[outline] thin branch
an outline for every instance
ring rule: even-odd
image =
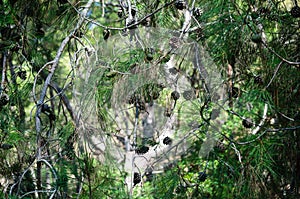
[[[127,30],[125,29],[130,28],[138,25],[142,23],[143,21],[157,13],[164,8],[169,6],[173,4],[176,1],[174,0],[168,3],[166,3],[162,6],[151,13],[138,20],[137,21],[137,22],[122,28],[106,26],[94,20],[86,18],[85,19],[89,22],[94,23],[92,24],[96,25],[105,29],[114,30]]]
[[[257,134],[257,133],[260,129],[261,127],[264,123],[267,117],[268,104],[266,103],[265,103],[263,115],[262,119],[259,124],[252,132],[252,134],[255,134],[253,135]]]
[[[57,52],[56,56],[54,60],[48,63],[45,65],[49,65],[49,63],[53,64],[52,65],[50,72],[47,77],[44,83],[44,85],[41,92],[40,98],[37,104],[37,109],[35,118],[36,120],[36,131],[38,135],[41,131],[41,122],[40,117],[41,109],[40,107],[44,102],[46,96],[47,90],[55,71],[58,66],[58,63],[66,46],[69,42],[73,36],[80,28],[83,24],[86,18],[86,15],[93,2],[93,0],[88,0],[90,1],[86,4],[85,8],[80,15],[80,18],[76,26],[70,34],[64,39],[59,48]]]
[[[20,183],[21,185],[22,179],[23,179],[25,174],[29,171],[30,167],[34,165],[32,164],[35,164],[35,159],[22,174],[20,178],[19,177],[18,181],[13,184],[10,189],[9,195],[11,195],[14,187],[17,185],[18,185],[18,193],[20,189]]]
[[[77,118],[75,113],[74,112],[72,107],[67,97],[64,93],[64,91],[65,89],[60,88],[56,82],[54,82],[49,85],[52,87],[53,87],[57,94],[58,95],[59,95],[61,99],[68,111],[73,121],[75,122],[76,126],[80,125],[79,124],[78,118]]]
[[[300,65],[300,62],[296,62],[290,61],[280,55],[268,46],[267,45],[265,42],[262,42],[265,47],[270,51],[284,62],[285,62],[291,65],[296,65],[295,67],[298,68],[300,67],[298,66],[297,65]]]
[[[183,25],[181,29],[181,33],[180,37],[182,38],[185,33],[188,32],[189,29],[191,25],[192,13],[187,9],[185,9],[184,12],[184,17],[185,19]]]
[[[52,196],[55,190],[33,190],[35,191],[31,191],[26,193],[19,197],[22,198],[23,198],[31,194],[42,193],[52,193],[52,194],[50,198],[54,198]]]
[[[4,91],[5,84],[6,70],[6,61],[7,57],[5,53],[3,55],[2,71],[2,77],[1,81],[0,94],[1,96],[3,89]]]
[[[233,148],[238,158],[238,160],[240,163],[243,169],[244,167],[242,161],[242,157],[239,151],[236,147],[234,143],[231,143],[232,147],[232,150]]]
[[[57,187],[54,188],[56,189],[50,190],[37,190],[31,191],[26,193],[19,197],[22,198],[28,195],[36,193],[52,193],[50,197],[48,198],[50,199],[54,198],[55,194],[57,191]],[[55,169],[52,166],[48,161],[44,159],[41,159],[37,161],[42,162],[46,164],[50,169],[54,177],[54,180],[57,181],[58,179]],[[20,189],[21,182],[23,178],[26,173],[35,162],[35,160],[22,174],[22,175],[18,182],[17,182],[19,187],[17,188]],[[12,185],[11,192],[13,187]],[[55,184],[57,184],[56,182]]]
[[[49,62],[48,62],[41,67],[37,73],[34,79],[33,90],[33,95],[34,101],[37,105],[38,104],[37,99],[35,94],[36,92],[35,90],[38,78],[38,77],[43,70],[48,66],[54,63],[54,60],[53,60]]]
[[[283,62],[282,60],[277,66],[272,77],[270,81],[265,88],[268,88],[274,79],[277,74],[278,71]]]

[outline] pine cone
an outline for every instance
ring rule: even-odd
[[[199,8],[195,8],[193,11],[193,15],[196,17],[200,17],[203,13],[203,11]]]
[[[104,40],[107,40],[108,39],[110,35],[110,31],[107,29],[106,28],[103,32],[103,36]]]
[[[176,91],[173,91],[171,94],[172,99],[176,101],[177,100],[180,98],[180,94]]]
[[[135,172],[134,171],[134,175],[133,180],[134,186],[139,183],[141,182],[141,175],[139,173]]]
[[[166,136],[163,140],[163,144],[168,145],[172,144],[172,139],[171,138],[167,136],[167,138]]]
[[[7,94],[3,93],[1,94],[0,95],[0,106],[4,106],[8,104],[9,102],[9,96]]]
[[[178,0],[175,2],[175,6],[178,10],[182,10],[186,8],[186,2],[183,0]]]
[[[293,7],[290,12],[292,17],[297,18],[299,18],[300,16],[300,7],[296,5],[296,6]]]
[[[204,172],[199,172],[198,179],[200,182],[204,182],[206,180],[207,176],[208,175]]]
[[[149,147],[147,146],[141,145],[143,146],[139,146],[135,151],[137,154],[141,155],[147,153],[149,151]]]
[[[193,91],[191,90],[187,90],[183,92],[183,95],[184,99],[189,100],[195,99],[194,98],[195,96]]]
[[[253,123],[251,119],[249,118],[245,118],[247,119],[243,119],[242,123],[245,128],[251,128],[253,125]]]

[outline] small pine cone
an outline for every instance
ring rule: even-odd
[[[203,11],[199,8],[195,8],[193,12],[194,16],[196,17],[200,17],[203,13]]]
[[[8,104],[9,102],[9,96],[7,94],[3,93],[1,94],[0,95],[0,106],[4,106]]]
[[[121,18],[123,17],[123,11],[121,7],[120,7],[117,12],[118,17]]]
[[[251,128],[253,125],[253,123],[251,119],[249,118],[245,118],[247,119],[243,119],[242,124],[245,128]]]
[[[300,16],[300,7],[296,5],[296,6],[293,7],[290,12],[292,17],[297,18],[299,18]]]
[[[178,0],[175,2],[175,6],[178,10],[182,10],[186,8],[186,2],[183,0]]]
[[[183,95],[184,99],[189,100],[195,99],[194,98],[195,96],[193,91],[191,90],[187,90],[183,92]]]
[[[140,146],[134,151],[139,155],[141,155],[147,153],[149,150],[149,148],[150,147],[146,146],[142,145],[144,146]]]
[[[173,91],[171,94],[172,99],[176,101],[177,100],[180,98],[180,94],[176,91]]]
[[[106,28],[103,32],[103,36],[104,40],[107,40],[108,39],[110,35],[110,31],[107,29]]]
[[[139,183],[141,182],[141,175],[139,173],[135,172],[134,171],[134,175],[133,180],[134,186]]]
[[[198,180],[201,182],[204,182],[206,179],[207,178],[207,174],[204,172],[199,172],[198,176]]]
[[[20,79],[25,80],[27,78],[26,71],[24,70],[22,70],[17,73],[17,74]]]
[[[257,44],[262,42],[262,38],[261,34],[254,34],[255,35],[252,35],[251,39],[254,43],[258,43]]]
[[[172,139],[171,138],[167,136],[167,138],[166,136],[163,140],[163,144],[168,145],[172,144]]]
[[[263,81],[261,77],[260,76],[256,76],[254,79],[254,83],[257,84],[258,84],[262,85],[263,83]]]

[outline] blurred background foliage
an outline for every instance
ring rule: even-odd
[[[205,0],[193,1],[164,0],[160,1],[138,0],[132,1],[137,19],[141,19],[150,13],[156,12],[137,25],[180,30],[184,22],[184,15],[179,5],[184,4],[193,14],[189,36],[205,48],[222,72],[227,88],[230,104],[228,111],[229,117],[218,134],[218,140],[214,149],[207,157],[199,157],[199,151],[203,139],[196,139],[187,153],[176,162],[165,166],[163,172],[155,173],[150,172],[140,177],[142,182],[135,186],[131,198],[299,198],[300,170],[300,29],[299,1],[280,0],[257,1],[250,0],[242,1]],[[105,46],[96,46],[114,35],[124,34],[125,19],[128,13],[120,8],[119,1],[95,1],[88,13],[86,23],[74,34],[64,50],[48,90],[41,114],[42,125],[43,155],[50,165],[43,164],[41,177],[37,176],[36,167],[37,145],[34,114],[38,96],[51,68],[42,68],[46,63],[54,59],[63,39],[73,30],[86,3],[85,1],[65,0],[30,0],[25,2],[18,0],[1,0],[0,5],[0,58],[1,62],[0,119],[0,198],[49,198],[54,192],[54,198],[130,198],[124,181],[127,174],[111,163],[108,156],[106,162],[100,162],[88,153],[78,153],[77,142],[79,142],[72,110],[68,106],[72,97],[72,84],[77,75],[76,70],[82,66],[75,62],[85,46],[84,53],[94,48],[105,52]],[[111,86],[121,75],[115,71],[124,72],[129,71],[136,62],[147,62],[144,52],[130,52],[136,55],[135,60],[129,63],[117,57],[113,62],[117,68],[103,70],[100,86],[97,91],[99,109],[108,102],[113,91]],[[104,110],[98,113],[104,129],[114,129],[112,123],[105,123],[107,115]],[[259,131],[255,134],[251,133],[258,127]],[[160,56],[156,54],[152,57],[156,59]],[[38,179],[45,179],[41,183]]]

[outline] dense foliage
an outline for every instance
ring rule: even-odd
[[[1,0],[0,5],[0,70],[0,180],[1,198],[299,198],[300,189],[300,65],[300,2],[285,0],[256,1],[160,0],[111,1],[39,0]],[[155,82],[158,77],[146,70],[152,65],[165,65],[172,58],[159,47],[174,35],[195,42],[206,50],[222,77],[225,88],[226,103],[219,106],[208,93],[198,71],[188,69],[194,66],[185,58],[190,58],[191,54],[176,54],[176,68],[171,72],[186,71],[186,76],[194,93],[189,90],[180,93],[166,87],[164,83]],[[129,136],[122,134],[125,124],[119,125],[120,121],[111,111],[122,100],[127,107],[135,107],[125,113],[129,121],[134,121],[151,109],[153,103],[166,107],[166,111],[159,112],[163,117],[162,122],[173,116],[172,111],[182,114],[182,125],[178,131],[188,133],[188,123],[196,129],[191,137],[178,141],[173,136]],[[144,157],[159,146],[173,147],[187,141],[188,148],[175,153],[166,153],[164,161],[155,161],[143,172],[137,169],[130,174],[124,165],[126,161],[111,151],[121,151],[125,157],[132,152]],[[137,28],[143,33],[145,27],[162,30],[173,30],[172,34],[155,35],[148,48],[129,48],[124,51],[110,51],[121,35],[130,37]],[[218,111],[227,118],[214,133],[213,149],[205,155],[200,154]],[[97,132],[83,122],[89,111],[96,111]],[[142,74],[135,83],[136,89],[130,89],[126,74]],[[105,150],[95,144],[95,132],[107,140]],[[121,91],[126,92],[116,104],[113,97]],[[94,78],[85,85],[77,87],[84,82],[87,74]],[[142,78],[148,80],[142,85],[138,85]],[[168,41],[166,45],[178,45]],[[80,93],[84,94],[83,100],[79,97]],[[172,101],[174,108],[169,107]]]

